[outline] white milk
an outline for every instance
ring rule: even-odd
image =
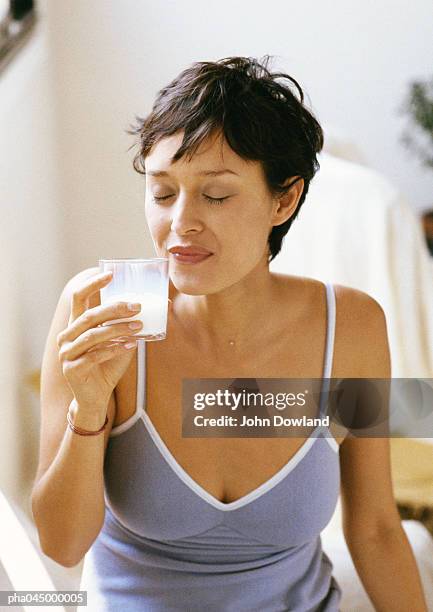
[[[114,295],[102,299],[102,305],[106,305],[117,302],[129,302],[141,304],[141,310],[129,317],[125,317],[108,321],[102,325],[109,325],[114,323],[127,322],[131,320],[141,320],[144,326],[137,332],[131,331],[131,335],[146,336],[160,336],[165,337],[167,320],[168,300],[162,296],[152,293],[141,293],[125,292]]]

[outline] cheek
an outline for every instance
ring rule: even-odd
[[[151,233],[154,235],[161,233],[164,229],[166,225],[166,221],[162,212],[156,210],[150,206],[145,207],[145,215],[148,227]]]
[[[223,258],[232,261],[234,257],[237,263],[236,267],[244,271],[259,260],[263,256],[263,252],[266,248],[269,232],[269,218],[261,212],[257,213],[257,209],[254,211],[248,210],[244,210],[237,215],[228,222],[219,228],[218,233],[221,242]]]
[[[260,242],[266,239],[269,233],[270,221],[270,216],[264,203],[259,201],[244,209],[238,217],[236,222],[238,228],[242,233],[244,240],[248,240],[257,244],[260,246]]]

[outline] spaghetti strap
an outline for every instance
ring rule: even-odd
[[[335,291],[333,285],[326,281],[327,311],[327,321],[326,344],[326,349],[324,361],[324,365],[323,378],[330,378],[332,372],[333,358],[335,335],[336,313],[336,308]]]
[[[330,380],[332,371],[334,350],[336,315],[336,308],[335,291],[333,286],[328,280],[325,284],[326,290],[327,316],[327,323],[325,347],[325,352],[323,369],[322,390],[321,394],[319,415],[324,416],[326,408],[330,385]]]
[[[137,371],[136,378],[137,382],[136,387],[136,408],[134,414],[129,418],[118,426],[112,428],[108,437],[114,437],[126,431],[136,423],[141,416],[144,408],[146,373],[145,346],[145,339],[137,338]]]
[[[138,412],[145,411],[146,381],[146,341],[140,338],[137,342],[137,380],[136,403],[136,411]]]

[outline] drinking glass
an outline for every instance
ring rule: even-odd
[[[112,280],[100,290],[101,304],[104,305],[119,301],[126,302],[136,302],[141,304],[141,311],[128,318],[114,319],[102,324],[106,325],[138,319],[143,322],[143,327],[134,335],[147,341],[164,340],[166,336],[168,304],[169,276],[168,271],[168,258],[150,258],[148,259],[99,259],[99,267],[102,273],[110,271],[113,273]]]

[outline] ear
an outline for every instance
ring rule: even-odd
[[[280,225],[283,223],[293,215],[303,192],[304,184],[304,179],[299,176],[289,177],[284,183],[283,186],[289,187],[284,194],[275,198],[273,214],[271,221],[272,226]]]

